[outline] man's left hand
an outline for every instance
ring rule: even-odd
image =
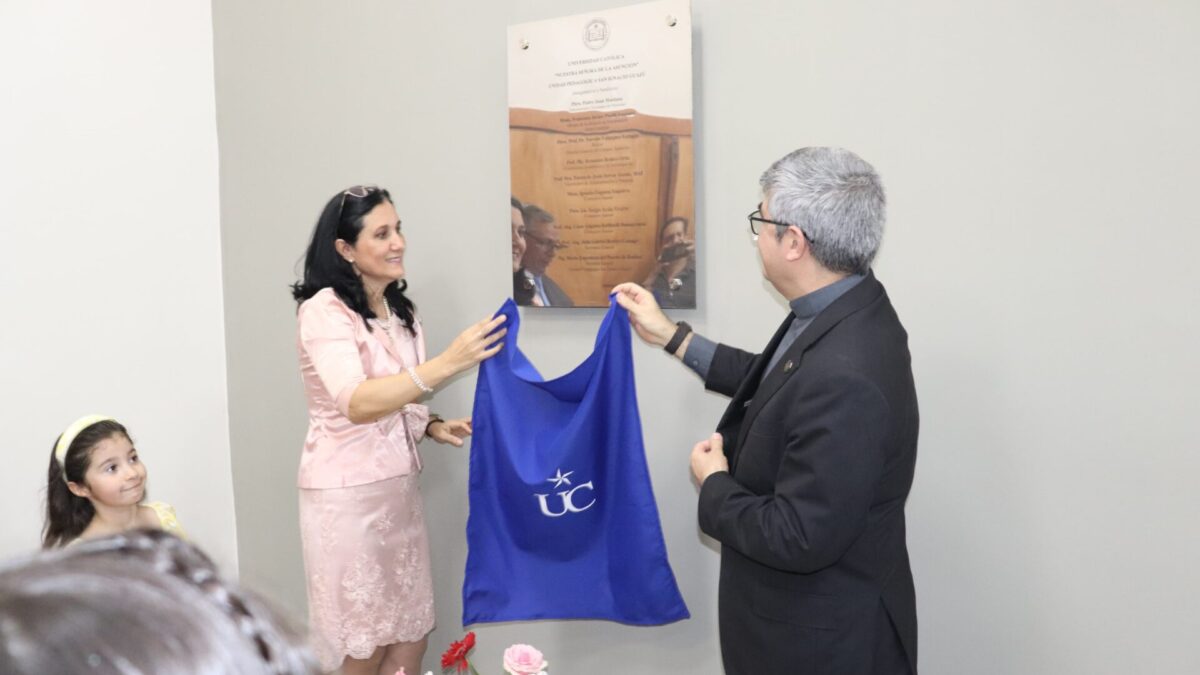
[[[698,483],[702,486],[707,478],[714,473],[729,470],[728,463],[723,451],[723,437],[718,433],[714,433],[711,437],[696,444],[692,450],[690,460],[691,470]]]
[[[654,297],[652,292],[632,282],[627,282],[615,286],[610,293],[615,294],[617,302],[627,311],[631,325],[639,336],[647,343],[661,347],[668,343],[676,331],[676,326],[662,311]]]

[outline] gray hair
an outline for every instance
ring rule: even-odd
[[[161,531],[135,531],[108,538],[82,541],[0,567],[0,672],[15,675],[87,673],[97,675],[316,675],[318,666],[300,640],[265,603],[218,576],[210,560],[194,546]]]
[[[880,246],[884,227],[886,199],[881,179],[870,164],[848,150],[829,147],[807,147],[792,152],[772,164],[762,175],[760,184],[767,199],[771,219],[799,227],[810,240],[810,247],[815,260],[832,272],[866,274]]]
[[[522,214],[527,226],[536,222],[543,223],[552,223],[556,220],[553,214],[534,204],[526,203],[522,210]]]

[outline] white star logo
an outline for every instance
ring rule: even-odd
[[[555,475],[557,476],[547,479],[547,482],[554,482],[554,488],[559,488],[562,484],[571,485],[571,482],[568,477],[575,472],[569,471],[564,474],[559,467]]]

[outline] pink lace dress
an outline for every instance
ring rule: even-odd
[[[395,374],[424,360],[423,334],[418,322],[412,334],[394,318],[388,335],[373,319],[374,331],[368,331],[360,318],[327,289],[300,306],[298,350],[308,403],[310,423],[299,474],[299,510],[312,646],[324,670],[335,670],[346,657],[366,659],[381,645],[420,640],[434,627],[432,582],[423,505],[418,483],[421,464],[417,448],[428,420],[428,409],[415,403],[370,424],[352,424],[347,416],[350,393],[365,379]]]
[[[350,488],[301,491],[301,522],[312,646],[323,668],[329,672],[339,667],[345,656],[366,659],[381,645],[420,640],[434,627],[434,610],[429,555],[422,502],[416,475],[408,475]]]

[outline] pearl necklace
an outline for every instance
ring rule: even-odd
[[[392,336],[392,312],[390,308],[390,304],[384,298],[385,318],[381,319],[377,317],[377,321],[381,327],[391,340]]]

